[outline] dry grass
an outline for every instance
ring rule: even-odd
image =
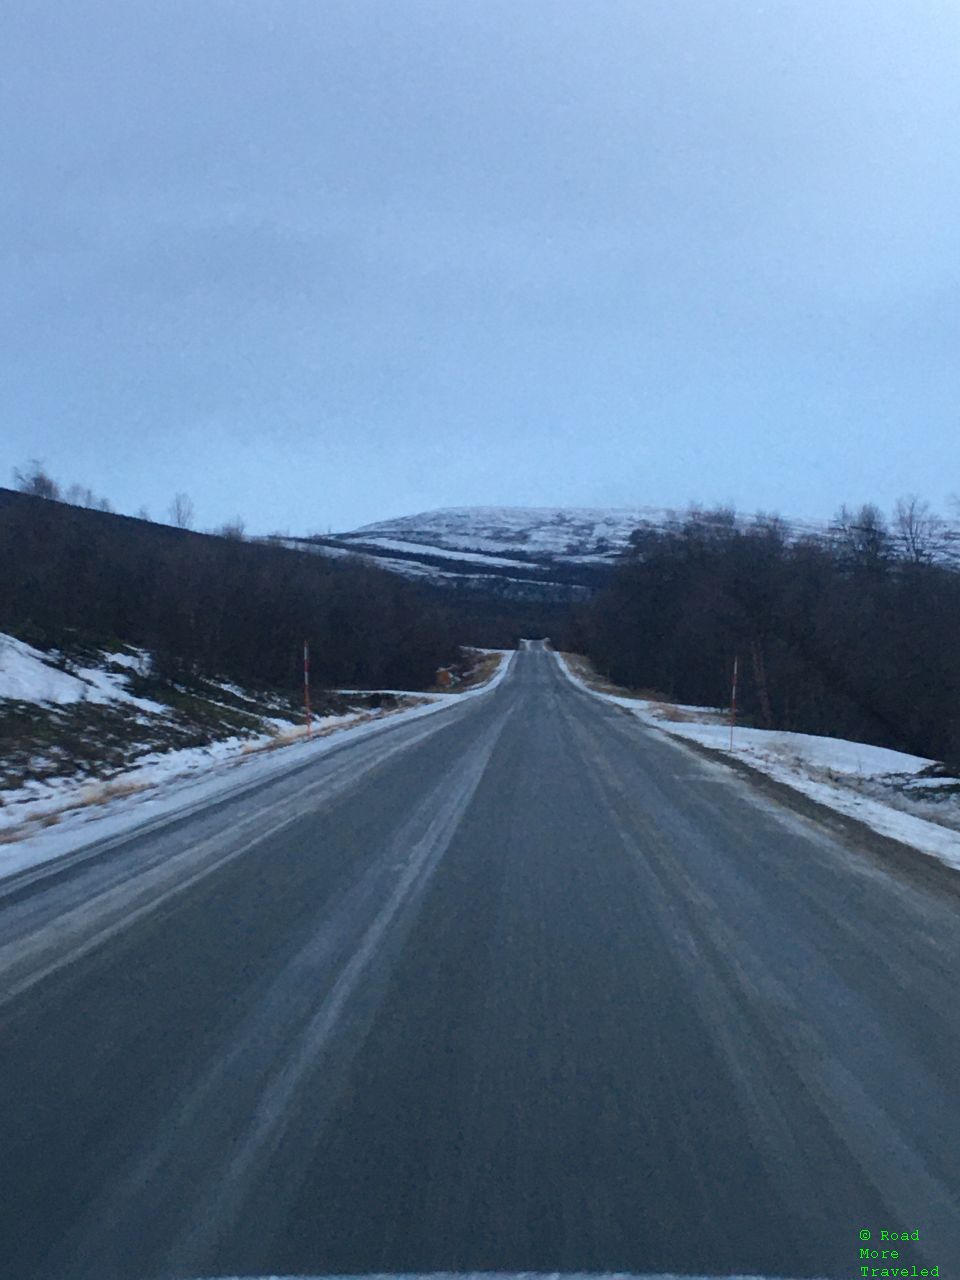
[[[412,697],[399,700],[398,705],[359,712],[347,722],[323,726],[321,717],[314,721],[311,737],[313,739],[329,737],[337,732],[389,716],[401,710],[423,705],[426,700],[422,698]],[[251,742],[241,748],[241,756],[271,752],[294,743],[306,740],[308,736],[305,724],[294,726],[287,730],[275,731],[270,740],[264,743]]]
[[[459,665],[453,669],[455,674],[459,671],[460,677],[455,684],[447,685],[435,684],[427,691],[431,693],[458,693],[487,683],[494,676],[500,665],[502,655],[495,653],[483,654],[473,651],[472,663],[467,666]]]
[[[131,781],[118,780],[118,781],[99,784],[81,793],[69,808],[84,808],[107,803],[112,800],[145,790],[150,784],[143,782],[138,783]]]
[[[493,678],[504,659],[497,653],[482,655],[477,663],[466,672],[458,688],[462,690],[478,686],[486,683]]]
[[[595,671],[587,658],[581,654],[561,653],[562,658],[570,669],[590,687],[599,692],[647,703],[649,712],[658,720],[676,723],[720,723],[726,721],[726,712],[706,709],[689,710],[672,703],[662,692],[650,688],[632,689],[618,686]]]
[[[589,661],[584,655],[562,652],[559,654],[571,671],[596,691],[641,701],[652,701],[665,705],[669,705],[663,694],[649,689],[636,690],[616,685],[612,681],[596,672]]]
[[[270,730],[270,739],[265,742],[250,742],[243,745],[240,750],[240,756],[248,756],[272,751],[300,740],[306,736],[306,725],[301,725],[282,731],[274,728]]]
[[[34,833],[37,828],[49,828],[58,824],[61,820],[63,810],[59,810],[31,816],[18,825],[0,833],[0,846],[13,844]]]
[[[375,713],[361,712],[347,724],[323,725],[319,719],[314,722],[311,733],[308,735],[306,724],[294,726],[286,730],[276,730],[268,742],[252,742],[242,746],[240,754],[246,756],[271,752],[304,740],[327,737],[342,729],[363,723],[376,717]]]
[[[682,723],[700,722],[702,718],[698,715],[666,702],[653,702],[649,709],[651,713],[658,719],[671,722]]]

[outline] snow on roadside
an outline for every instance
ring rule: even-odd
[[[304,726],[284,722],[280,736],[234,737],[200,747],[157,753],[102,783],[65,781],[55,795],[40,797],[28,786],[4,794],[0,817],[0,879],[71,852],[87,844],[125,834],[142,823],[181,813],[291,770],[342,745],[379,732],[386,725],[418,719],[492,691],[505,678],[513,651],[502,650],[503,660],[487,683],[456,693],[399,692],[417,703],[406,708],[326,717],[314,721],[314,736],[308,740]]]
[[[577,686],[595,697],[625,708],[645,724],[676,738],[691,740],[743,762],[834,811],[856,819],[878,833],[899,841],[960,871],[960,831],[900,806],[909,804],[910,787],[936,790],[959,783],[955,778],[918,778],[922,771],[936,767],[937,762],[885,748],[836,738],[783,731],[736,727],[731,751],[729,724],[717,709],[688,707],[611,694],[592,688],[559,652],[553,651],[560,670]]]

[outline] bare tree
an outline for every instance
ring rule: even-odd
[[[109,513],[114,510],[108,499],[96,495],[91,488],[74,482],[64,493],[62,500],[70,505]]]
[[[226,522],[215,531],[219,536],[236,540],[243,540],[245,532],[245,521],[238,515],[231,521]]]
[[[43,462],[37,459],[32,459],[25,470],[15,469],[13,473],[17,488],[23,493],[51,500],[60,500],[60,488],[56,481],[46,472]]]
[[[94,507],[97,501],[91,489],[74,482],[65,492],[64,499],[68,504],[80,507]]]
[[[893,552],[892,542],[885,518],[876,504],[866,503],[853,512],[844,504],[834,518],[831,529],[841,553],[849,564],[864,567],[876,568],[888,562]]]
[[[913,495],[908,495],[897,500],[894,521],[894,528],[897,541],[905,557],[916,563],[928,563],[935,559],[943,547],[944,521],[931,511],[928,503]]]
[[[182,529],[189,529],[193,526],[195,515],[194,503],[186,493],[178,492],[175,496],[168,509],[170,519],[175,526]]]

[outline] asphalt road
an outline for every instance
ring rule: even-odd
[[[49,874],[0,888],[0,1274],[13,1280],[137,1280],[212,1274],[462,1270],[625,1271],[859,1277],[860,1230],[920,1231],[900,1257],[960,1276],[960,906],[955,873],[880,858],[865,839],[841,835],[569,684],[548,652],[528,650],[496,690],[421,721],[396,725],[242,795],[95,850]]]

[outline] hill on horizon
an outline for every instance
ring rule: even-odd
[[[522,599],[572,603],[584,602],[605,579],[629,546],[631,533],[640,528],[675,528],[688,519],[691,511],[649,506],[603,508],[478,506],[443,508],[375,522],[343,533],[283,539],[284,544],[333,556],[360,555],[400,575],[465,592],[518,600]],[[794,536],[826,534],[827,525],[798,521],[783,521]],[[736,515],[737,523],[747,528],[757,517]]]

